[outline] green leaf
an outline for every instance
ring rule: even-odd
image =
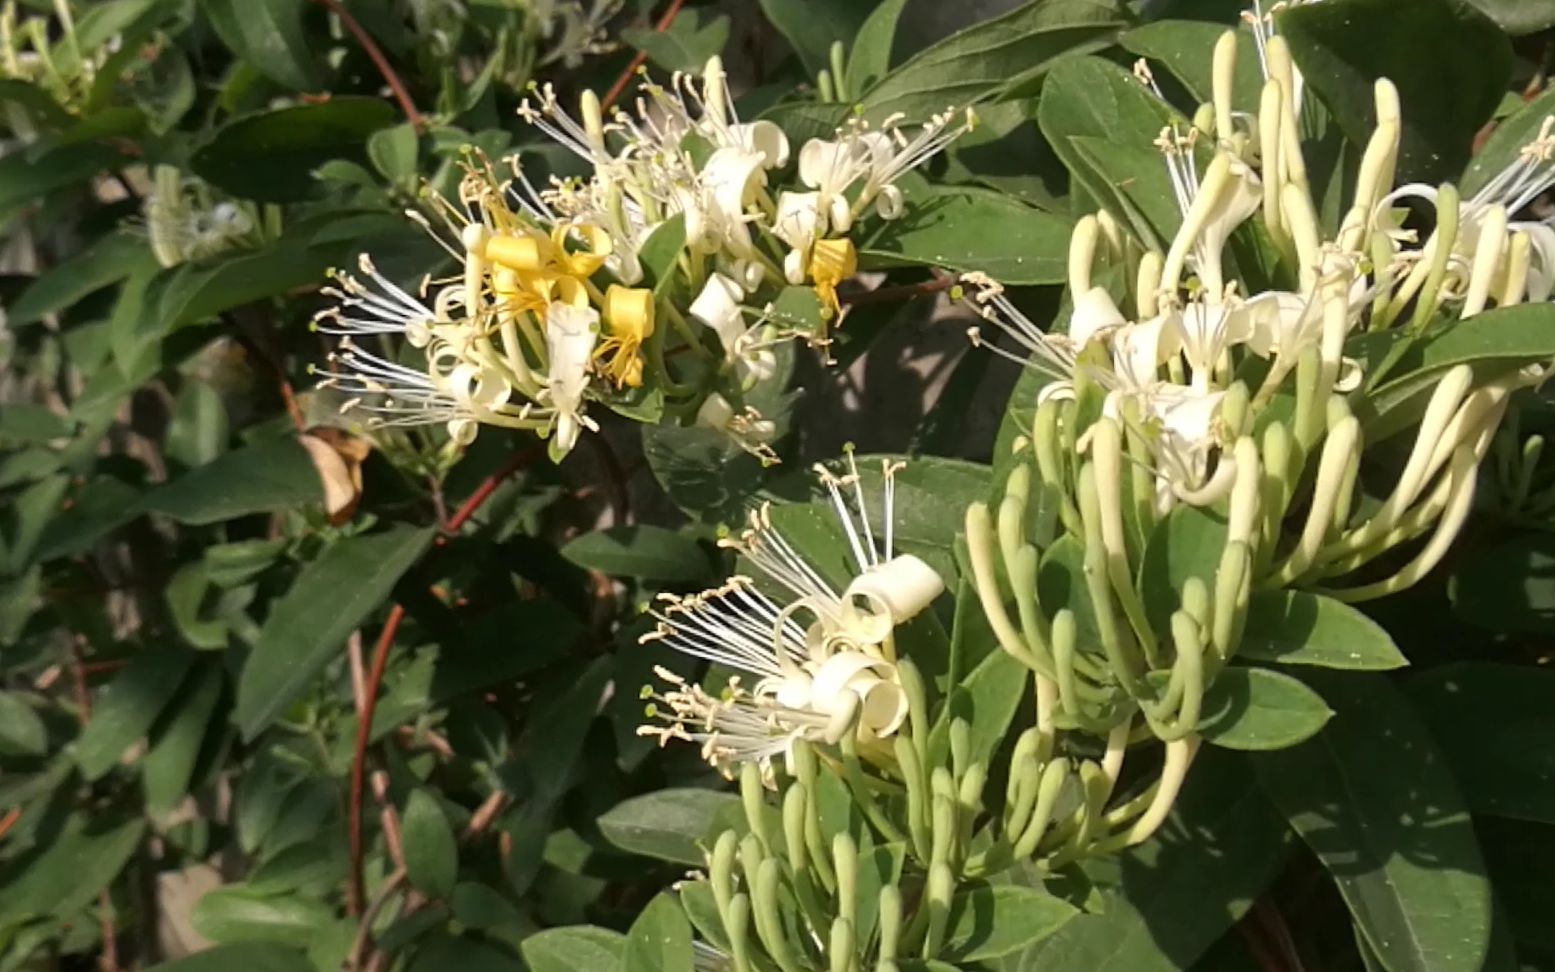
[[[137,270],[155,266],[154,259],[144,238],[125,232],[112,232],[105,235],[33,280],[8,308],[9,325],[16,327],[32,323],[49,314],[61,311],[100,289],[123,279]]]
[[[1399,171],[1402,180],[1433,180],[1456,175],[1467,160],[1475,133],[1491,116],[1508,84],[1512,63],[1510,43],[1486,16],[1457,0],[1414,0],[1402,6],[1392,0],[1343,0],[1337,3],[1290,7],[1277,17],[1278,28],[1311,89],[1323,100],[1351,144],[1365,146],[1375,125],[1374,82],[1388,77],[1398,89],[1402,110]]]
[[[118,762],[124,751],[144,737],[158,716],[177,690],[192,661],[192,653],[185,648],[162,645],[145,649],[135,655],[94,700],[90,718],[74,746],[75,761],[88,781],[100,778]]]
[[[613,667],[610,657],[599,657],[585,665],[577,664],[554,675],[549,683],[541,685],[530,713],[531,720],[526,739],[528,777],[539,799],[560,800],[580,770],[578,760],[590,723],[599,713]]]
[[[320,87],[320,77],[315,58],[309,48],[302,23],[305,0],[199,0],[199,6],[223,42],[252,68],[283,87],[301,91],[314,91]]]
[[[621,933],[589,925],[576,925],[543,930],[527,937],[521,943],[521,951],[532,972],[579,972],[583,970],[609,970],[619,968],[625,949],[626,939]]]
[[[0,867],[0,884],[7,892],[0,900],[0,927],[9,927],[28,917],[70,918],[110,883],[134,854],[146,827],[143,819],[137,818],[125,820],[98,813],[90,818],[82,814],[70,814],[51,841],[38,845]]]
[[[893,46],[900,17],[907,0],[881,0],[869,14],[852,38],[852,45],[846,68],[848,89],[852,92],[867,91],[889,71]]]
[[[957,892],[952,901],[946,941],[946,957],[965,962],[981,961],[1004,956],[1052,935],[1081,912],[1072,904],[1038,889],[1014,885],[974,884]]]
[[[1388,969],[1479,972],[1490,940],[1491,897],[1470,818],[1446,763],[1427,730],[1385,676],[1356,673],[1329,673],[1313,670],[1305,674],[1337,713],[1329,729],[1300,747],[1259,756],[1255,764],[1264,787],[1333,876],[1362,934]]]
[[[834,42],[847,43],[853,39],[871,12],[869,3],[858,0],[760,0],[760,6],[768,21],[788,40],[808,75],[813,78],[830,69],[830,49]]]
[[[16,692],[0,692],[0,755],[41,756],[46,752],[48,740],[46,727],[34,708],[26,702],[21,694]]]
[[[1256,660],[1354,670],[1391,670],[1409,665],[1386,631],[1364,614],[1348,604],[1317,594],[1298,591],[1257,591],[1251,595],[1244,629],[1237,652],[1241,657]]]
[[[101,171],[125,163],[126,159],[119,151],[106,145],[94,142],[85,144],[65,146],[32,158],[28,152],[13,152],[0,160],[0,215],[8,214],[20,205],[37,202],[50,192],[85,180]]]
[[[250,943],[216,946],[183,958],[153,966],[146,972],[233,972],[238,969],[244,972],[315,972],[315,967],[302,952],[278,944],[254,942]]]
[[[420,946],[406,968],[406,972],[446,972],[451,969],[457,969],[461,972],[526,972],[523,964],[507,952],[491,945],[469,939],[437,934]]]
[[[338,541],[300,573],[290,590],[273,604],[259,638],[240,675],[234,719],[250,741],[290,706],[338,651],[348,636],[387,598],[398,579],[430,545],[434,530],[398,527],[380,533],[359,535]]]
[[[921,51],[885,77],[859,100],[866,117],[876,121],[901,111],[911,120],[924,120],[934,113],[971,104],[999,89],[1026,81],[1042,72],[1051,61],[1074,52],[1099,48],[1109,42],[1126,20],[1124,10],[1108,0],[1034,0],[1004,15],[973,25]]]
[[[219,943],[268,941],[293,942],[306,939],[333,916],[333,910],[321,902],[293,894],[267,895],[256,893],[240,883],[212,889],[199,898],[189,916],[194,930],[207,939]]]
[[[677,532],[646,524],[637,524],[612,527],[580,535],[562,547],[562,555],[579,566],[598,570],[607,574],[670,582],[690,582],[709,577],[710,563],[706,554],[694,539]]]
[[[520,926],[524,918],[514,904],[490,886],[474,881],[465,881],[455,885],[449,900],[450,908],[456,920],[467,928],[500,930]]]
[[[646,55],[654,64],[667,71],[684,71],[700,76],[709,58],[721,52],[727,44],[730,32],[730,21],[727,15],[715,15],[703,22],[701,10],[691,8],[680,12],[666,30],[658,31],[648,27],[631,26],[620,31],[621,38]]]
[[[206,382],[192,381],[185,385],[176,398],[166,437],[165,450],[168,457],[189,467],[196,467],[212,462],[226,450],[229,436],[228,415],[219,392]]]
[[[642,425],[643,455],[656,480],[671,500],[686,513],[706,523],[738,523],[743,513],[746,499],[760,487],[764,473],[760,460],[739,448],[721,431],[698,427],[683,428],[671,425]]]
[[[680,972],[691,969],[693,956],[691,927],[677,899],[668,893],[662,893],[652,900],[633,923],[628,933],[621,969],[625,972]]]
[[[865,265],[919,264],[985,272],[1001,283],[1011,285],[1062,283],[1066,276],[1068,243],[1073,225],[1067,218],[1030,207],[1002,193],[967,187],[947,187],[910,194],[905,215],[887,222],[861,246]]]
[[[597,823],[601,834],[614,845],[629,852],[686,865],[701,866],[706,862],[702,848],[718,815],[739,803],[738,797],[729,793],[697,788],[669,788],[631,798],[619,804],[598,818]]]
[[[394,122],[395,108],[386,100],[362,96],[336,96],[325,102],[266,110],[227,122],[191,156],[191,165],[196,174],[221,189],[241,197],[272,202],[298,202],[313,195],[317,186],[312,172],[327,161],[342,158],[360,163],[366,162],[365,141],[374,132]]]
[[[1454,614],[1471,624],[1491,632],[1545,635],[1555,633],[1555,538],[1546,533],[1530,533],[1482,550],[1454,570],[1449,587]]]
[[[208,664],[201,666],[189,675],[175,700],[157,726],[151,730],[149,748],[142,762],[142,781],[148,812],[157,817],[164,817],[170,813],[187,792],[211,721],[223,693],[225,678],[220,665]]]
[[[372,134],[367,141],[367,152],[369,158],[379,173],[391,182],[400,183],[413,182],[417,174],[418,146],[418,135],[414,126],[407,122],[380,130]]]
[[[663,294],[673,283],[678,259],[685,247],[685,220],[683,214],[678,214],[658,225],[648,235],[638,253],[646,281],[654,290],[656,294]]]
[[[183,523],[202,525],[224,521],[248,514],[323,503],[322,481],[306,450],[291,437],[264,440],[227,453],[145,495],[144,509],[167,515]]]
[[[1320,731],[1333,714],[1321,696],[1296,679],[1282,673],[1257,667],[1231,666],[1221,671],[1204,694],[1199,732],[1209,742],[1225,748],[1243,750],[1266,750],[1281,749],[1304,741]]]
[[[61,416],[48,406],[27,402],[7,403],[4,413],[0,415],[0,444],[22,443],[41,444],[69,436],[75,430],[75,422]]]
[[[458,863],[457,840],[452,827],[438,799],[428,791],[420,788],[411,791],[401,818],[402,843],[407,877],[413,886],[431,896],[442,898],[451,894],[457,877]]]
[[[1281,871],[1288,853],[1287,828],[1255,784],[1243,756],[1212,748],[1201,748],[1182,793],[1163,827],[1149,840],[1118,855],[1115,862],[1094,862],[1088,869],[1093,877],[1104,877],[1100,906],[1069,921],[1057,933],[990,966],[1000,972],[1049,972],[1055,970],[1115,970],[1119,972],[1176,972],[1193,968],[1201,955],[1234,924]]]
[[[1538,667],[1469,661],[1434,668],[1406,682],[1405,691],[1418,714],[1432,730],[1437,743],[1470,808],[1475,812],[1555,824],[1555,706],[1555,672]]]
[[[335,260],[336,252],[328,246],[309,246],[295,233],[260,251],[241,252],[208,262],[183,264],[156,280],[148,292],[148,301],[155,299],[155,319],[136,329],[137,340],[145,342],[182,327],[207,320],[229,309],[271,297],[299,287],[314,285]]]
[[[142,494],[139,490],[117,479],[105,476],[92,480],[77,493],[70,506],[49,522],[43,532],[34,555],[38,561],[47,561],[84,552],[100,539],[139,514]]]
[[[1143,87],[1133,76],[1116,65],[1096,57],[1068,58],[1055,65],[1044,82],[1037,115],[1040,129],[1077,184],[1099,206],[1126,217],[1145,243],[1164,250],[1181,222],[1168,175],[1153,141],[1160,129],[1173,123],[1186,127],[1187,121]]]
[[[1215,577],[1220,565],[1228,531],[1225,521],[1207,510],[1181,503],[1163,520],[1157,523],[1149,538],[1141,561],[1139,583],[1147,616],[1154,630],[1161,632],[1170,631],[1170,616],[1182,607],[1182,592],[1190,578],[1198,578],[1210,593],[1215,590]]]
[[[970,760],[986,762],[1006,738],[1010,724],[1026,692],[1029,674],[1024,665],[1006,652],[997,648],[992,650],[962,679],[952,687],[933,728],[929,745],[930,753],[937,757],[949,753],[949,732],[951,720],[957,717],[967,721],[970,727]]]
[[[1549,893],[1549,875],[1555,872],[1555,829],[1527,822],[1493,818],[1478,818],[1476,829],[1494,887],[1496,902],[1504,912],[1516,941],[1523,968],[1538,968],[1531,947],[1549,952],[1555,951],[1555,897]]]
[[[255,70],[281,86],[301,92],[312,92],[320,87],[319,68],[312,52],[308,50],[308,37],[302,25],[303,0],[199,0],[199,5],[221,41]]]
[[[1179,79],[1198,103],[1209,103],[1212,99],[1212,72],[1214,47],[1221,35],[1232,28],[1222,24],[1190,20],[1160,20],[1127,30],[1119,39],[1119,44],[1128,51],[1161,63]],[[1232,102],[1234,110],[1257,113],[1264,83],[1257,47],[1251,30],[1237,29],[1237,54],[1232,89]]]
[[[1512,115],[1499,121],[1457,183],[1463,198],[1470,198],[1505,168],[1518,161],[1523,150],[1537,138],[1546,118],[1555,113],[1555,89],[1550,89],[1524,104]],[[1551,15],[1555,18],[1555,7],[1551,7]]]
[[[1499,308],[1434,329],[1399,359],[1394,375],[1369,394],[1372,413],[1363,417],[1367,441],[1376,441],[1405,427],[1424,410],[1425,399],[1445,371],[1461,363],[1473,366],[1477,380],[1506,375],[1529,363],[1555,358],[1555,303],[1534,303]]]
[[[1555,24],[1555,7],[1526,0],[1467,0],[1513,37],[1536,33]]]

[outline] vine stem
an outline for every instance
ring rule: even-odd
[[[424,118],[416,108],[404,83],[390,64],[380,48],[353,15],[346,10],[341,0],[314,0],[327,8],[353,36],[363,50],[373,62],[399,104],[407,121],[419,132],[425,128]]]
[[[361,916],[365,898],[363,812],[366,776],[366,758],[377,700],[393,641],[406,613],[402,604],[395,603],[377,639],[358,704],[358,720],[349,787],[348,814],[349,855],[351,867],[347,893],[347,910],[352,917]],[[466,524],[504,481],[533,459],[538,452],[537,448],[518,451],[499,468],[484,479],[440,529],[446,534],[454,534]]]
[[[935,270],[935,278],[917,283],[886,287],[843,295],[839,295],[839,302],[851,306],[902,301],[921,296],[931,295],[952,289],[958,280],[954,275]]]
[[[622,94],[634,75],[646,62],[646,54],[639,51],[610,88],[601,103],[603,108],[609,108]],[[672,0],[655,27],[655,31],[662,33],[670,28],[685,0]]]

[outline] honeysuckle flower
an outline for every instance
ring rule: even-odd
[[[840,592],[774,527],[767,506],[753,513],[749,530],[729,542],[782,596],[768,595],[749,577],[736,577],[720,587],[689,597],[662,594],[652,614],[659,625],[642,639],[736,670],[728,688],[717,698],[664,669],[657,674],[670,687],[660,694],[649,687],[650,717],[662,720],[638,730],[666,742],[674,737],[701,743],[704,757],[728,776],[742,763],[753,762],[770,774],[770,761],[800,739],[834,743],[851,731],[862,746],[876,748],[898,730],[907,714],[907,701],[896,666],[893,631],[925,609],[944,589],[943,579],[917,556],[894,553],[894,475],[899,467],[884,464],[883,536],[877,545],[856,467],[850,453],[847,473],[839,476],[817,466],[849,545],[857,573]]]
[[[784,258],[785,277],[790,284],[798,285],[804,283],[813,245],[818,237],[827,230],[821,210],[821,194],[817,192],[794,192],[786,191],[779,194],[773,225],[774,234],[790,246],[791,250]]]
[[[603,317],[609,332],[594,354],[605,361],[604,370],[617,386],[641,386],[643,364],[639,353],[643,342],[653,334],[655,325],[655,307],[653,291],[641,288],[629,288],[613,283],[605,294]]]
[[[581,308],[561,302],[551,304],[547,312],[545,334],[548,362],[546,386],[539,397],[554,410],[554,436],[550,450],[557,459],[572,449],[582,428],[597,430],[597,424],[583,414],[583,394],[587,384],[587,374],[598,335],[599,314],[591,308]]]
[[[975,117],[969,108],[964,113],[953,109],[932,116],[911,138],[901,131],[905,116],[898,114],[887,117],[876,130],[856,120],[841,130],[834,139],[810,139],[799,153],[799,174],[801,182],[819,193],[818,207],[833,232],[846,233],[859,213],[873,203],[880,217],[891,220],[902,214],[902,194],[895,184],[904,174],[924,164],[973,127]],[[861,182],[856,201],[848,198],[849,189]],[[954,124],[959,117],[965,120],[959,125]]]
[[[795,606],[802,606],[817,618],[810,634],[821,640],[874,648],[888,656],[892,651],[888,642],[895,627],[922,612],[943,591],[943,581],[924,561],[911,554],[894,553],[894,475],[902,466],[882,463],[883,494],[880,515],[884,533],[878,543],[870,523],[869,510],[852,453],[848,454],[848,472],[839,476],[818,465],[814,470],[829,494],[834,512],[847,538],[856,574],[840,593],[817,572],[773,526],[766,506],[751,514],[750,527],[737,538],[722,542],[750,560],[764,575],[787,590]]]
[[[1214,374],[1229,349],[1247,341],[1251,333],[1249,317],[1244,306],[1234,299],[1227,301],[1193,300],[1172,316],[1172,325],[1162,331],[1169,351],[1180,351],[1190,370],[1192,387],[1201,393],[1209,390]]]
[[[1175,290],[1184,264],[1190,262],[1206,293],[1218,296],[1224,289],[1222,256],[1226,242],[1239,225],[1257,211],[1264,198],[1261,183],[1253,168],[1227,151],[1218,151],[1200,181],[1193,153],[1198,131],[1195,127],[1184,136],[1171,126],[1163,129],[1155,143],[1162,153],[1183,221],[1166,255],[1162,278],[1164,288]]]
[[[1531,301],[1547,301],[1555,287],[1555,231],[1549,220],[1531,220],[1514,218],[1555,184],[1555,115],[1545,118],[1536,137],[1520,150],[1518,157],[1469,198],[1459,200],[1457,232],[1452,244],[1452,258],[1460,266],[1459,276],[1466,279],[1477,260],[1485,259],[1484,234],[1496,234],[1489,251],[1493,266],[1488,274],[1490,290],[1498,294],[1505,293],[1512,262],[1510,239],[1519,232],[1528,236],[1530,249],[1525,286],[1517,288]],[[1414,197],[1436,206],[1440,192],[1436,187],[1420,183],[1408,183],[1383,196],[1376,209],[1372,224],[1399,245],[1416,242],[1414,232],[1401,228],[1395,203]]]
[[[810,275],[814,283],[816,293],[821,302],[823,318],[840,314],[841,309],[837,291],[837,285],[857,272],[857,252],[850,239],[842,238],[817,240],[811,250]]]
[[[726,275],[715,271],[709,274],[702,290],[688,309],[689,315],[718,334],[728,364],[735,370],[736,379],[746,388],[769,377],[776,371],[777,359],[771,348],[773,341],[770,328],[761,322],[748,323],[743,303],[745,292],[741,285]]]
[[[770,444],[777,436],[777,423],[763,417],[754,407],[748,405],[738,411],[720,393],[714,392],[707,396],[697,413],[695,425],[725,434],[737,447],[761,460],[763,465],[773,465],[781,461]]]

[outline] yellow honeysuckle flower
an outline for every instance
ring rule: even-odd
[[[810,268],[810,274],[823,308],[823,316],[832,317],[841,311],[836,289],[838,284],[857,272],[857,251],[850,239],[843,238],[819,240],[813,244]]]
[[[643,364],[639,353],[642,343],[653,334],[655,323],[655,305],[652,291],[645,288],[629,288],[616,284],[609,287],[604,300],[604,318],[609,331],[595,352],[595,357],[606,362],[604,371],[618,387],[637,387],[641,384]]]

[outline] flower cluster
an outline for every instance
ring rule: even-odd
[[[1308,587],[1345,602],[1381,597],[1415,583],[1441,560],[1469,513],[1479,467],[1515,390],[1544,380],[1546,363],[1508,360],[1498,371],[1448,363],[1435,372],[1400,373],[1410,350],[1459,328],[1477,328],[1482,311],[1549,296],[1551,228],[1517,214],[1555,181],[1550,121],[1511,166],[1465,202],[1452,187],[1394,186],[1401,124],[1397,93],[1386,79],[1375,84],[1376,128],[1364,151],[1349,208],[1325,234],[1308,183],[1298,128],[1300,79],[1284,41],[1259,17],[1254,24],[1266,83],[1256,115],[1231,110],[1236,34],[1228,32],[1214,48],[1213,99],[1187,124],[1168,125],[1157,140],[1182,221],[1163,252],[1129,235],[1120,219],[1104,211],[1080,220],[1072,236],[1068,272],[1071,309],[1065,334],[1046,333],[985,275],[967,275],[973,305],[1018,345],[1019,352],[997,348],[974,326],[971,338],[1038,371],[1045,383],[998,505],[968,509],[965,540],[982,607],[1003,649],[1033,673],[1039,726],[1116,739],[1141,723],[1166,746],[1163,774],[1133,822],[1094,844],[1100,850],[1143,839],[1163,820],[1197,748],[1204,694],[1239,650],[1253,591]],[[1193,524],[1215,552],[1199,573],[1164,589],[1141,565],[1142,551],[1169,521]],[[1248,292],[1227,269],[1229,247],[1245,223],[1253,222],[1280,265],[1268,275],[1289,287]],[[1412,426],[1414,439],[1390,488],[1370,498],[1360,477],[1370,434],[1389,436]],[[1088,594],[1087,611],[1043,601],[1036,577],[1084,566],[1072,577]],[[1436,205],[1436,223],[1422,243],[1393,205],[1415,196]],[[1143,62],[1135,75],[1155,90]],[[1126,291],[1101,285],[1122,277]]]
[[[417,295],[397,286],[363,258],[359,275],[337,274],[336,306],[320,315],[320,329],[344,337],[327,383],[348,392],[350,408],[369,412],[380,425],[446,422],[455,441],[468,443],[482,423],[529,430],[551,437],[553,456],[563,456],[595,421],[586,414],[591,399],[642,417],[646,408],[721,430],[742,447],[771,461],[775,426],[744,399],[777,371],[776,345],[799,336],[819,345],[841,310],[837,287],[858,269],[858,252],[848,233],[867,212],[892,220],[905,210],[899,177],[938,152],[971,123],[947,112],[909,135],[898,117],[873,127],[855,120],[830,139],[811,139],[797,152],[797,180],[805,189],[781,189],[778,179],[791,171],[789,139],[772,121],[739,121],[720,60],[714,57],[700,79],[678,73],[667,87],[645,81],[633,111],[617,110],[609,118],[593,92],[583,93],[577,118],[563,110],[550,86],[536,87],[519,114],[589,165],[589,175],[534,186],[514,157],[508,177],[482,158],[469,161],[456,204],[434,199],[437,221],[418,216],[463,268],[454,279],[425,282]],[[424,366],[402,365],[388,349],[364,349],[361,338],[398,334],[422,353]],[[816,311],[808,319],[777,311],[774,301],[785,286],[812,289]]]
[[[723,543],[738,552],[769,586],[771,597],[750,577],[736,576],[722,586],[688,597],[664,594],[652,613],[659,625],[641,640],[660,642],[684,654],[726,666],[734,672],[720,698],[664,669],[657,673],[671,688],[662,694],[645,688],[654,722],[639,730],[664,742],[678,738],[702,743],[704,757],[729,776],[743,763],[755,762],[770,780],[772,757],[790,752],[797,739],[835,743],[850,732],[867,751],[889,754],[889,738],[907,717],[908,703],[897,666],[894,630],[920,613],[945,589],[942,578],[918,556],[894,551],[894,476],[899,467],[886,462],[882,468],[883,493],[878,514],[883,534],[877,539],[856,465],[850,452],[847,472],[839,476],[819,465],[815,470],[829,497],[852,554],[854,574],[839,590],[775,527],[766,505],[751,515],[749,529]]]

